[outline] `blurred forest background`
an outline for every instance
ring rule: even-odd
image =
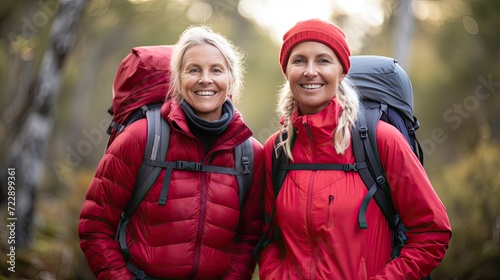
[[[317,16],[332,21],[345,30],[354,54],[374,54],[396,57],[407,71],[413,82],[416,115],[422,124],[417,134],[426,155],[425,166],[433,185],[448,209],[453,229],[453,237],[445,259],[433,273],[433,279],[500,279],[500,54],[500,0],[333,0],[329,1],[245,0],[116,0],[1,0],[0,5],[0,174],[1,181],[0,212],[0,279],[92,279],[79,248],[77,229],[79,211],[107,139],[106,128],[110,121],[107,110],[111,102],[111,85],[118,65],[134,46],[166,44],[174,44],[182,31],[191,24],[207,23],[245,50],[247,67],[245,93],[238,107],[259,140],[264,142],[278,126],[274,109],[277,89],[283,82],[278,60],[280,36],[298,20]],[[7,200],[15,192],[16,201],[15,256],[15,272],[10,272],[12,229],[6,226],[10,223]]]

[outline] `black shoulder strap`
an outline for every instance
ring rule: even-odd
[[[161,169],[165,169],[163,184],[158,202],[161,206],[166,204],[171,175],[174,170],[185,170],[199,172],[212,172],[232,175],[236,176],[239,189],[239,201],[241,207],[244,202],[251,186],[254,159],[253,150],[251,139],[248,139],[238,146],[235,147],[235,168],[210,165],[206,165],[198,162],[186,161],[181,160],[175,161],[167,161],[164,159],[155,159],[145,158],[143,164],[147,166],[148,169],[157,168],[161,171]]]
[[[415,154],[419,160],[422,165],[424,165],[424,157],[423,150],[420,143],[419,142],[416,135],[416,131],[420,126],[418,119],[414,116],[413,122],[409,122],[405,125],[410,128],[408,129],[408,133],[410,137],[410,144]]]
[[[365,197],[362,203],[359,214],[359,223],[361,228],[367,228],[366,215],[366,211],[371,198],[373,197],[387,219],[391,228],[395,228],[397,222],[395,219],[396,215],[393,206],[389,187],[387,183],[384,171],[380,161],[376,140],[376,128],[382,112],[379,110],[366,109],[360,116],[353,130],[352,140],[354,153],[356,162],[367,162],[369,168],[365,169],[359,169],[360,176],[368,189],[368,193]]]
[[[146,160],[164,160],[166,156],[169,144],[170,132],[170,127],[167,122],[161,116],[160,109],[157,108],[152,110],[147,111],[146,114],[148,129],[147,142],[145,150],[144,159],[137,175],[137,180],[130,200],[122,213],[115,238],[118,240],[121,248],[127,259],[129,252],[126,243],[126,230],[129,219],[148,192],[163,168],[145,164]]]
[[[252,139],[248,138],[245,142],[235,147],[234,152],[235,168],[238,170],[243,170],[243,175],[237,175],[236,177],[239,189],[239,193],[240,207],[242,207],[245,201],[252,184],[253,170],[254,157]]]
[[[272,157],[272,168],[271,173],[275,197],[277,197],[287,174],[287,170],[278,168],[280,164],[288,164],[289,160],[284,151],[282,146],[278,146],[281,140],[279,134],[275,140],[274,145],[274,149]],[[253,251],[254,258],[259,259],[259,255],[261,250],[267,246],[271,241],[272,238],[277,239],[278,234],[277,229],[272,225],[273,221],[276,211],[276,205],[271,213],[264,212],[264,221],[268,226],[266,232],[261,236],[256,245]],[[286,140],[288,135],[286,132],[282,132],[283,140]]]
[[[147,111],[146,115],[148,126],[148,135],[144,158],[148,160],[165,160],[168,148],[170,137],[170,128],[166,120],[162,119],[159,108],[153,110]],[[137,183],[130,201],[125,209],[125,212],[129,218],[148,192],[151,187],[156,180],[162,169],[163,168],[148,165],[143,163],[140,168],[137,177]]]
[[[367,161],[369,169],[359,170],[361,177],[368,189],[368,193],[365,197],[362,203],[359,214],[359,222],[361,228],[367,228],[366,217],[366,211],[370,200],[373,197],[386,218],[392,231],[392,237],[393,249],[391,255],[392,258],[396,258],[399,254],[405,243],[405,235],[406,229],[404,225],[401,221],[393,205],[389,185],[386,179],[384,170],[380,160],[376,139],[376,128],[384,107],[377,109],[365,109],[364,114],[361,114],[353,130],[353,148],[356,161]],[[431,279],[429,276],[424,279]]]
[[[286,177],[287,170],[278,168],[282,164],[288,164],[290,160],[285,153],[283,146],[277,146],[281,142],[280,135],[278,135],[275,140],[274,147],[276,154],[273,155],[272,160],[272,178],[275,197],[277,198],[282,185]],[[282,137],[284,142],[288,136],[288,132],[282,132]]]

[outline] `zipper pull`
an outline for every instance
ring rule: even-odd
[[[333,195],[329,195],[328,202],[329,206],[331,204],[334,198],[334,196]]]

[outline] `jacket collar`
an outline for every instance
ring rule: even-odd
[[[333,136],[338,124],[338,120],[343,110],[335,96],[327,106],[321,111],[315,114],[307,115],[299,115],[296,110],[292,116],[292,120],[296,134],[295,146],[300,143],[301,148],[305,153],[294,154],[294,158],[296,157],[297,162],[309,162],[314,158],[317,163],[330,163],[334,162],[343,163],[347,163],[353,161],[352,149],[348,148],[343,155],[336,154],[333,144]]]
[[[219,138],[214,145],[219,149],[223,149],[232,148],[240,144],[253,135],[252,132],[244,122],[240,112],[235,107],[233,117],[231,122],[225,131]],[[186,117],[179,103],[174,99],[170,99],[164,103],[161,109],[162,117],[166,119],[169,123],[172,129],[180,132],[192,138],[196,138],[190,131]]]
[[[338,119],[342,111],[340,104],[338,102],[335,96],[326,107],[321,111],[315,114],[305,115],[299,115],[298,110],[299,109],[295,109],[292,118],[293,125],[296,130],[298,134],[307,133],[307,131],[304,131],[306,124],[313,136],[315,137],[324,135],[330,138],[338,124]]]

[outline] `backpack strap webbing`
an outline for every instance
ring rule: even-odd
[[[274,145],[274,149],[276,153],[273,153],[272,160],[272,167],[271,174],[273,182],[273,186],[275,198],[276,200],[282,185],[286,177],[287,170],[283,168],[280,169],[279,166],[285,164],[285,165],[289,163],[289,159],[284,151],[283,146],[279,145],[279,144],[283,138],[283,142],[288,138],[288,133],[284,130],[281,135],[277,135]],[[266,232],[261,236],[256,245],[253,251],[253,257],[258,260],[261,249],[266,247],[270,243],[272,239],[276,240],[280,230],[273,226],[273,222],[276,211],[276,206],[274,206],[272,213],[264,212],[264,221],[268,226]],[[295,139],[295,134],[292,140],[292,144]]]
[[[376,127],[381,111],[373,110],[365,110],[366,116],[361,114],[353,130],[352,141],[356,161],[368,161],[369,168],[360,170],[360,176],[368,189],[368,192],[364,199],[360,208],[358,219],[361,228],[367,228],[366,215],[367,208],[371,198],[374,198],[377,204],[386,218],[392,231],[392,237],[393,249],[391,255],[392,258],[396,258],[404,245],[405,235],[404,237],[405,230],[404,226],[400,220],[393,205],[389,186],[384,174],[382,165],[380,161],[376,140]],[[371,121],[367,123],[367,119]]]
[[[275,198],[277,198],[282,185],[286,177],[287,170],[278,168],[280,165],[289,163],[289,159],[284,150],[284,146],[280,145],[281,140],[285,141],[288,137],[288,132],[284,131],[279,135],[275,139],[274,147],[276,154],[272,158],[272,175]],[[296,136],[294,133],[292,136],[291,145],[293,146]]]
[[[115,130],[119,133],[118,134],[122,132],[125,128],[134,122],[146,116],[147,111],[152,111],[158,109],[162,106],[163,103],[152,103],[154,104],[150,104],[144,105],[139,108],[138,108],[131,113],[124,121],[120,123],[116,122],[113,120],[109,126],[107,130],[107,134],[111,135],[112,131]],[[108,113],[112,116],[114,116],[112,106],[108,109]]]
[[[165,206],[167,198],[171,175],[173,170],[184,170],[200,172],[209,172],[227,174],[236,176],[238,187],[239,200],[240,208],[244,204],[247,195],[251,187],[254,157],[251,139],[250,138],[241,144],[235,147],[234,154],[235,168],[207,165],[198,162],[186,161],[170,161],[145,159],[144,162],[147,166],[155,167],[166,170],[162,189],[158,203]]]
[[[376,141],[376,127],[381,115],[381,111],[377,110],[371,110],[367,109],[364,113],[360,115],[354,128],[352,137],[353,151],[357,162],[367,162],[369,168],[359,170],[360,176],[368,190],[368,192],[363,201],[358,215],[360,228],[367,228],[366,215],[366,211],[371,198],[374,198],[389,223],[392,230],[398,222],[394,219],[395,213],[393,209],[390,191],[379,157]]]
[[[413,122],[409,122],[406,124],[409,129],[408,128],[408,133],[410,137],[410,145],[412,148],[415,154],[419,160],[423,167],[424,163],[424,155],[423,150],[419,141],[416,135],[416,130],[420,127],[420,123],[416,117],[413,117]]]
[[[242,207],[245,201],[252,184],[253,170],[254,157],[252,140],[253,139],[249,138],[239,145],[234,148],[234,156],[235,164],[234,162],[235,169],[239,170],[243,170],[243,175],[236,175],[239,191],[239,197],[240,207]]]
[[[144,271],[133,265],[129,262],[128,261],[127,266],[131,273],[135,276],[134,280],[136,279],[141,280],[161,280],[165,278],[158,278],[147,276]]]
[[[148,110],[146,114],[148,129],[147,140],[144,157],[144,160],[139,170],[135,187],[130,200],[121,215],[121,219],[117,228],[116,238],[119,242],[121,248],[125,255],[128,260],[129,252],[126,242],[126,230],[128,222],[132,214],[148,192],[163,168],[149,165],[145,163],[148,160],[164,159],[167,153],[170,135],[170,128],[168,124],[161,116],[159,107],[153,110]]]
[[[353,171],[357,171],[360,169],[368,168],[366,162],[357,163],[351,164],[338,164],[322,163],[318,164],[302,163],[285,163],[279,162],[277,169],[285,172],[295,170],[309,170],[313,171],[326,170],[336,170],[348,172]]]
[[[207,165],[198,162],[186,161],[175,161],[155,160],[145,159],[143,164],[154,167],[167,170],[165,172],[163,186],[158,202],[161,206],[166,204],[171,174],[174,169],[179,170],[183,170],[199,172],[207,172],[227,174],[236,176],[238,182],[239,188],[243,192],[239,192],[239,202],[243,203],[246,197],[246,193],[249,191],[250,185],[246,186],[244,181],[242,186],[238,180],[240,177],[244,180],[252,180],[246,177],[251,177],[250,168],[250,157],[245,156],[246,159],[239,159],[243,160],[242,167],[238,168],[223,167],[219,166]]]
[[[147,111],[146,116],[148,124],[148,134],[144,160],[138,174],[138,182],[130,201],[126,208],[125,212],[130,215],[132,214],[143,199],[159,175],[162,169],[161,167],[152,166],[147,164],[148,161],[153,160],[163,160],[166,158],[170,137],[170,127],[166,121],[161,117],[160,110]]]

